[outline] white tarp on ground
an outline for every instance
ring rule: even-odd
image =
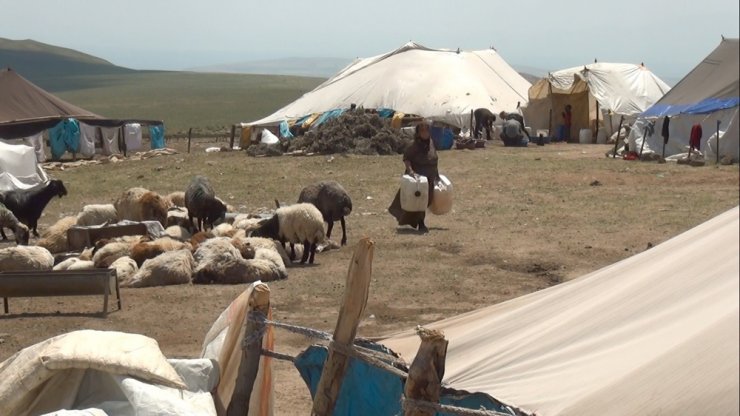
[[[682,234],[644,252],[574,280],[532,294],[425,326],[443,331],[449,341],[444,382],[452,388],[486,393],[504,402],[541,415],[625,415],[690,414],[737,415],[739,410],[740,264],[740,210],[736,207]],[[412,330],[381,341],[410,362],[418,349],[419,339]]]
[[[429,48],[410,42],[395,50],[381,55],[357,60],[313,90],[267,117],[249,124],[254,125],[277,125],[282,121],[336,109],[348,109],[352,103],[370,109],[387,108],[408,114],[414,114],[462,128],[469,126],[471,109],[488,108],[493,111],[516,111],[517,103],[526,104],[528,90],[531,84],[520,75],[494,50],[462,51]]]
[[[632,131],[630,138],[638,150],[642,145],[645,125],[651,121],[656,121],[653,135],[647,137],[643,152],[661,154],[663,146],[662,128],[665,115],[670,117],[669,130],[669,140],[665,147],[665,155],[669,156],[684,153],[688,151],[691,128],[694,124],[701,124],[703,132],[700,149],[710,161],[715,161],[716,151],[717,121],[721,122],[719,126],[720,146],[720,157],[729,156],[737,163],[740,159],[740,121],[738,117],[738,106],[740,102],[740,41],[736,38],[722,40],[718,46],[681,80],[673,89],[640,116]]]
[[[23,190],[32,188],[47,181],[48,177],[42,168],[37,162],[37,156],[33,147],[22,144],[11,144],[0,140],[0,192],[15,190]]]
[[[669,86],[643,65],[620,63],[594,63],[553,72],[533,85],[528,91],[529,103],[524,112],[527,124],[534,129],[549,129],[551,108],[553,131],[562,121],[561,115],[566,104],[571,104],[573,116],[571,137],[578,137],[578,131],[582,128],[595,130],[596,104],[598,102],[600,112],[599,117],[601,128],[605,128],[609,137],[616,129],[621,115],[630,123],[635,120],[637,116],[651,106],[670,90]]]

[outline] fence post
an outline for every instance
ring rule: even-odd
[[[406,381],[404,394],[406,398],[417,401],[438,403],[441,395],[441,382],[444,375],[446,354],[448,342],[440,331],[418,328],[417,333],[421,339],[420,347],[409,369],[408,377]],[[411,405],[405,405],[405,411],[404,416],[433,416],[437,413],[435,408]]]

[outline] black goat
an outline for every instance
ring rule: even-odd
[[[22,223],[28,226],[32,231],[34,236],[38,237],[37,224],[42,212],[51,199],[56,196],[61,197],[67,195],[67,190],[61,180],[51,180],[43,186],[39,188],[27,191],[12,190],[0,195],[0,200],[17,218]]]

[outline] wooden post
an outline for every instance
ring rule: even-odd
[[[443,378],[445,369],[445,361],[448,343],[440,331],[419,328],[417,332],[421,339],[421,344],[413,362],[410,367],[404,393],[407,399],[435,403],[439,402],[441,394],[441,382]],[[404,416],[433,416],[437,413],[435,409],[421,406],[405,405],[405,411]]]
[[[230,150],[233,150],[234,146],[235,135],[236,125],[232,124],[231,128],[230,143]]]
[[[192,128],[191,126],[188,131],[188,138],[187,149],[187,153],[190,153],[191,146]]]
[[[613,158],[616,158],[620,136],[621,131],[621,127],[623,123],[624,119],[624,115],[621,115],[618,127],[617,135],[616,137],[614,150],[613,154]]]
[[[226,412],[226,416],[247,416],[249,409],[250,399],[257,374],[261,357],[262,341],[261,332],[264,328],[265,324],[248,318],[252,311],[261,313],[267,316],[269,311],[270,297],[270,288],[265,284],[258,284],[254,288],[250,296],[245,327],[244,340],[250,340],[255,338],[252,342],[242,348],[242,355],[236,379],[235,388]]]
[[[372,264],[374,248],[374,242],[366,237],[360,240],[350,263],[344,295],[332,341],[347,348],[352,348],[358,325],[364,312],[367,300],[372,271]],[[329,352],[317,388],[313,404],[312,415],[319,416],[330,416],[333,412],[336,401],[341,387],[342,379],[349,364],[349,357],[335,351],[330,343]]]
[[[721,121],[717,119],[716,124],[716,133],[717,137],[716,144],[716,163],[718,166],[720,162],[720,158],[719,153],[720,153],[719,142],[720,138],[719,133],[719,128]]]
[[[594,138],[598,140],[599,125],[600,117],[600,110],[599,103],[600,102],[596,101],[596,120],[595,131],[595,135],[596,136],[592,137],[592,141],[595,142]]]

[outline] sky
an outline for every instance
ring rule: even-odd
[[[490,0],[367,1],[233,0],[136,0],[118,1],[96,0],[0,0],[0,38],[29,39],[78,50],[129,68],[175,70],[236,62],[293,57],[329,57],[350,59],[375,55],[392,50],[411,40],[428,47],[473,50],[493,47],[513,66],[553,70],[586,64],[594,61],[644,63],[660,77],[679,80],[720,43],[721,36],[738,37],[739,0],[704,0],[692,2],[678,2],[674,0],[561,1],[545,0],[500,1]]]

